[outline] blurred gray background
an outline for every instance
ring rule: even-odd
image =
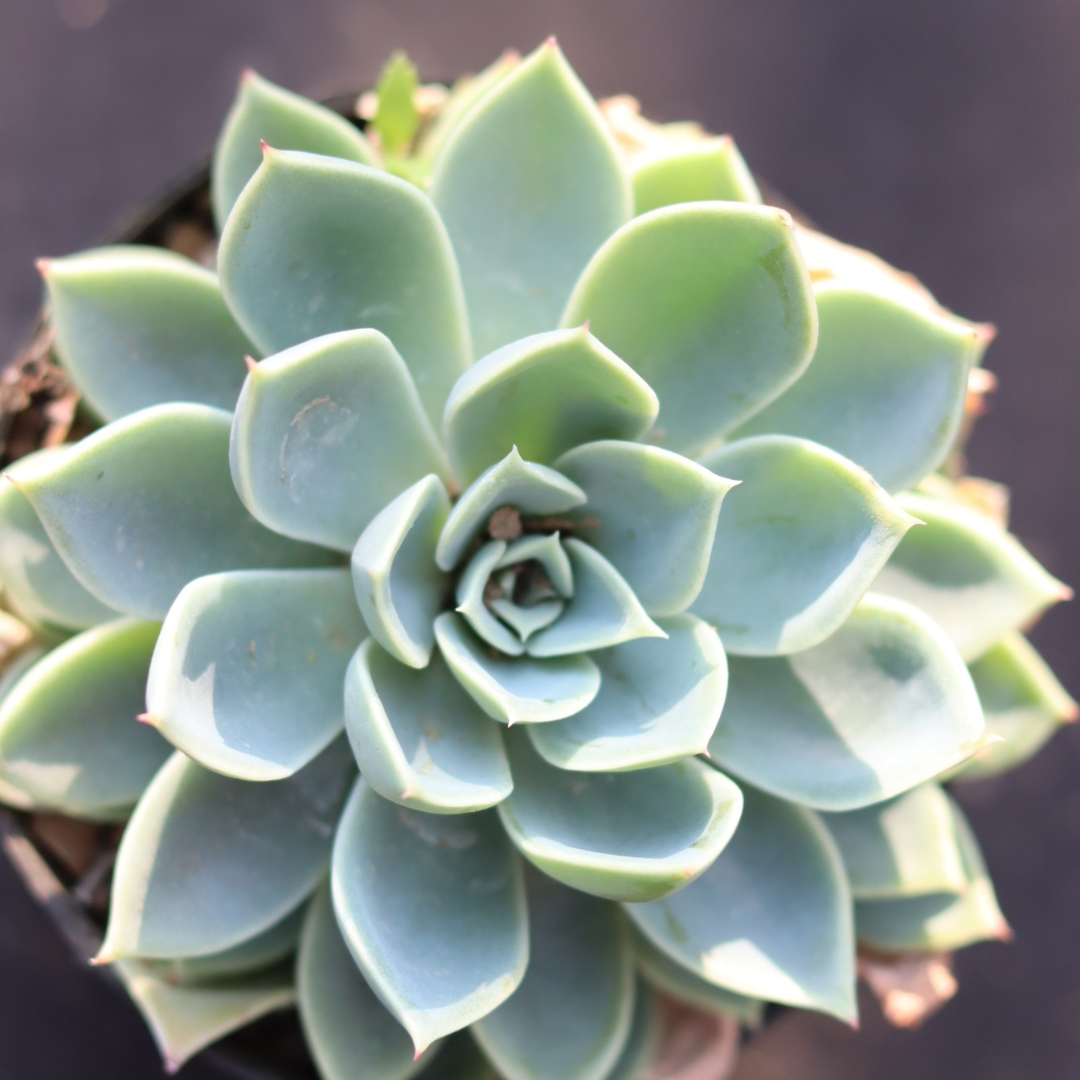
[[[1001,333],[986,359],[1002,386],[971,447],[972,471],[1003,480],[1014,489],[1014,528],[1056,575],[1080,587],[1080,434],[1075,419],[1080,383],[1080,4],[1069,0],[275,0],[0,0],[0,356],[9,356],[35,313],[40,291],[31,261],[101,241],[110,224],[209,150],[244,64],[294,89],[319,94],[369,85],[391,48],[405,47],[429,79],[477,69],[510,45],[527,51],[552,32],[595,94],[630,91],[659,119],[698,118],[716,132],[732,132],[752,167],[827,230],[918,274],[944,303],[966,316],[996,322]],[[738,1080],[1031,1080],[1073,1080],[1080,1075],[1080,730],[1070,730],[1022,771],[963,792],[1018,940],[973,948],[959,959],[960,997],[916,1035],[888,1030],[869,1002],[859,1036],[824,1018],[790,1014],[769,1030],[745,1055]],[[78,1080],[157,1077],[161,1067],[132,1009],[73,961],[0,859],[0,1080]],[[1080,603],[1052,612],[1033,636],[1075,696],[1080,693]],[[191,1080],[219,1078],[213,1067],[195,1062],[182,1073]]]

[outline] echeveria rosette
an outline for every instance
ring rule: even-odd
[[[880,953],[945,950],[1006,932],[979,851],[960,812],[934,780],[948,771],[993,771],[1022,761],[1076,708],[1017,631],[1064,592],[1013,539],[944,484],[908,491],[941,466],[959,432],[968,377],[989,336],[880,263],[799,227],[761,197],[734,144],[643,123],[613,133],[553,44],[518,62],[507,58],[459,89],[417,135],[407,65],[390,65],[371,140],[329,111],[247,74],[215,154],[214,210],[223,227],[216,273],[151,248],[102,249],[45,265],[61,358],[107,425],[77,445],[17,462],[0,497],[0,571],[9,605],[41,633],[0,689],[0,792],[11,801],[109,821],[132,814],[119,854],[105,947],[172,1061],[294,996],[287,956],[297,950],[295,994],[314,1057],[327,1080],[351,1075],[359,1059],[372,1077],[627,1078],[639,1074],[653,1040],[656,991],[751,1022],[770,1000],[854,1019],[855,938]]]

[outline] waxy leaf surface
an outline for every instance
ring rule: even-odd
[[[761,195],[751,173],[732,139],[726,135],[664,149],[649,155],[634,166],[631,176],[634,193],[635,213],[639,215],[670,205],[708,201],[761,202]]]
[[[634,1008],[630,1033],[618,1060],[603,1080],[639,1080],[656,1056],[662,1035],[663,1016],[659,999],[647,983],[638,978],[634,993]]]
[[[490,576],[506,553],[507,545],[505,541],[493,540],[481,547],[470,559],[459,579],[455,593],[456,609],[474,631],[486,644],[508,656],[518,656],[524,654],[524,645],[519,635],[507,627],[490,609],[486,600],[486,593]]]

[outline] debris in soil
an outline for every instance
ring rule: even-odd
[[[101,828],[97,824],[70,818],[57,814],[45,812],[35,812],[30,815],[30,830],[35,840],[75,879],[81,878],[97,858],[99,850]]]
[[[494,540],[512,541],[518,539],[522,534],[523,529],[520,511],[514,507],[504,506],[495,510],[489,519],[487,532]]]
[[[896,1027],[910,1029],[918,1027],[956,994],[959,985],[952,971],[952,954],[939,954],[904,957],[896,960],[889,960],[860,956],[857,971],[870,987],[878,1001],[887,1020]]]

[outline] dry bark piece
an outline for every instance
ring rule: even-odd
[[[916,1029],[955,995],[959,986],[954,975],[951,954],[907,956],[898,960],[887,960],[863,956],[858,960],[858,973],[866,982],[878,1000],[886,1019],[897,1028]]]

